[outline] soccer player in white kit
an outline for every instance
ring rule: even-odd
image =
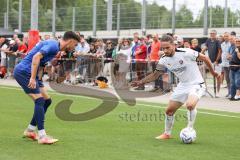
[[[179,108],[186,102],[188,122],[188,127],[193,128],[197,113],[197,111],[195,107],[200,98],[204,95],[206,90],[203,79],[196,62],[197,59],[204,61],[212,75],[220,79],[220,75],[216,72],[214,70],[211,63],[210,59],[206,56],[193,50],[189,49],[176,49],[173,38],[167,35],[163,35],[161,39],[161,47],[164,53],[164,55],[160,59],[157,67],[155,71],[140,81],[136,81],[132,82],[131,86],[140,86],[146,83],[151,82],[157,79],[160,75],[164,73],[164,69],[165,67],[170,71],[174,73],[179,79],[179,83],[171,96],[169,103],[165,112],[166,115],[165,120],[165,129],[164,133],[156,137],[156,139],[167,139],[171,138],[171,133],[174,122],[174,114],[177,110]]]

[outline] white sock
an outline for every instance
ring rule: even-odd
[[[30,124],[29,124],[27,129],[30,131],[35,131],[36,130],[36,126],[34,126]]]
[[[190,110],[187,111],[188,123],[187,127],[192,128],[193,128],[193,124],[194,125],[197,113],[197,109],[196,108],[190,111]]]
[[[46,133],[44,129],[43,130],[39,130],[38,133],[40,138],[46,136]]]
[[[170,116],[169,115],[165,115],[165,132],[164,133],[168,135],[171,135],[172,128],[174,123],[174,115]]]

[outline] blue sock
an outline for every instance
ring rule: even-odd
[[[33,116],[37,125],[38,129],[39,130],[43,130],[44,128],[44,105],[45,101],[43,97],[36,99],[35,101],[34,116]]]
[[[46,99],[44,105],[44,113],[46,113],[48,108],[51,104],[52,103],[52,99],[50,98],[48,99]]]
[[[46,99],[43,107],[44,109],[44,113],[46,113],[49,106],[50,106],[52,102],[51,98],[47,99]],[[37,125],[34,115],[33,116],[33,117],[30,123],[32,126],[36,126]]]

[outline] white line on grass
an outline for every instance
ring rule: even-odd
[[[234,116],[222,114],[208,112],[200,111],[198,111],[198,113],[210,115],[220,116],[224,117],[235,118],[239,118],[240,120],[240,117],[238,116]],[[163,107],[155,105],[143,104],[139,103],[138,105],[147,106],[147,107],[160,108],[166,108],[164,107]],[[185,109],[179,109],[177,110],[184,111],[188,111]]]
[[[72,97],[76,97],[74,98],[78,97],[87,99],[91,99],[92,101],[92,99],[96,100],[98,98],[94,98],[78,95],[74,95],[66,94],[58,93],[54,91],[50,91],[50,94],[63,96]],[[200,111],[197,112],[199,113],[209,115],[219,116],[224,117],[232,118],[236,118],[240,119],[240,117],[239,116],[235,116],[223,114],[215,113]],[[141,103],[137,103],[137,105],[145,106],[146,107],[161,108],[166,108],[164,107],[159,106],[155,105],[152,105]],[[17,88],[4,86],[0,86],[0,88],[9,89],[21,91],[23,89]],[[186,111],[186,109],[177,109],[181,111]],[[124,104],[126,103],[122,101],[118,101],[120,102],[119,103]]]

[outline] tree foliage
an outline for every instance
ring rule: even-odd
[[[88,30],[92,30],[93,8],[93,0],[57,0],[56,21],[56,30],[59,31],[71,30],[72,28],[73,7],[75,7],[76,13],[76,21],[75,26],[76,30],[84,31]],[[121,2],[120,19],[120,29],[137,29],[141,28],[141,24],[142,4],[132,0],[113,0],[113,29],[116,29],[117,23],[117,4]],[[172,22],[172,11],[163,6],[159,6],[156,2],[151,3],[146,5],[146,29],[171,28]],[[176,13],[176,28],[185,28],[202,27],[204,14],[203,10],[200,11],[199,16],[194,17],[190,9],[188,9],[186,5],[182,5]],[[52,27],[52,0],[39,0],[39,31],[51,31]],[[220,6],[216,6],[208,9],[208,24],[212,24],[211,27],[223,27],[224,21],[224,8]],[[106,30],[107,22],[107,4],[106,0],[97,0],[97,30]],[[9,26],[12,30],[18,28],[18,4],[19,0],[10,0]],[[23,31],[27,31],[30,27],[30,5],[31,0],[23,0],[23,27],[22,25]],[[240,12],[238,11],[234,13],[228,8],[228,26],[230,27],[239,26],[240,20]],[[1,0],[2,6],[0,13],[0,27],[4,27],[4,12],[6,12],[6,0]],[[210,18],[212,21],[210,23]]]

